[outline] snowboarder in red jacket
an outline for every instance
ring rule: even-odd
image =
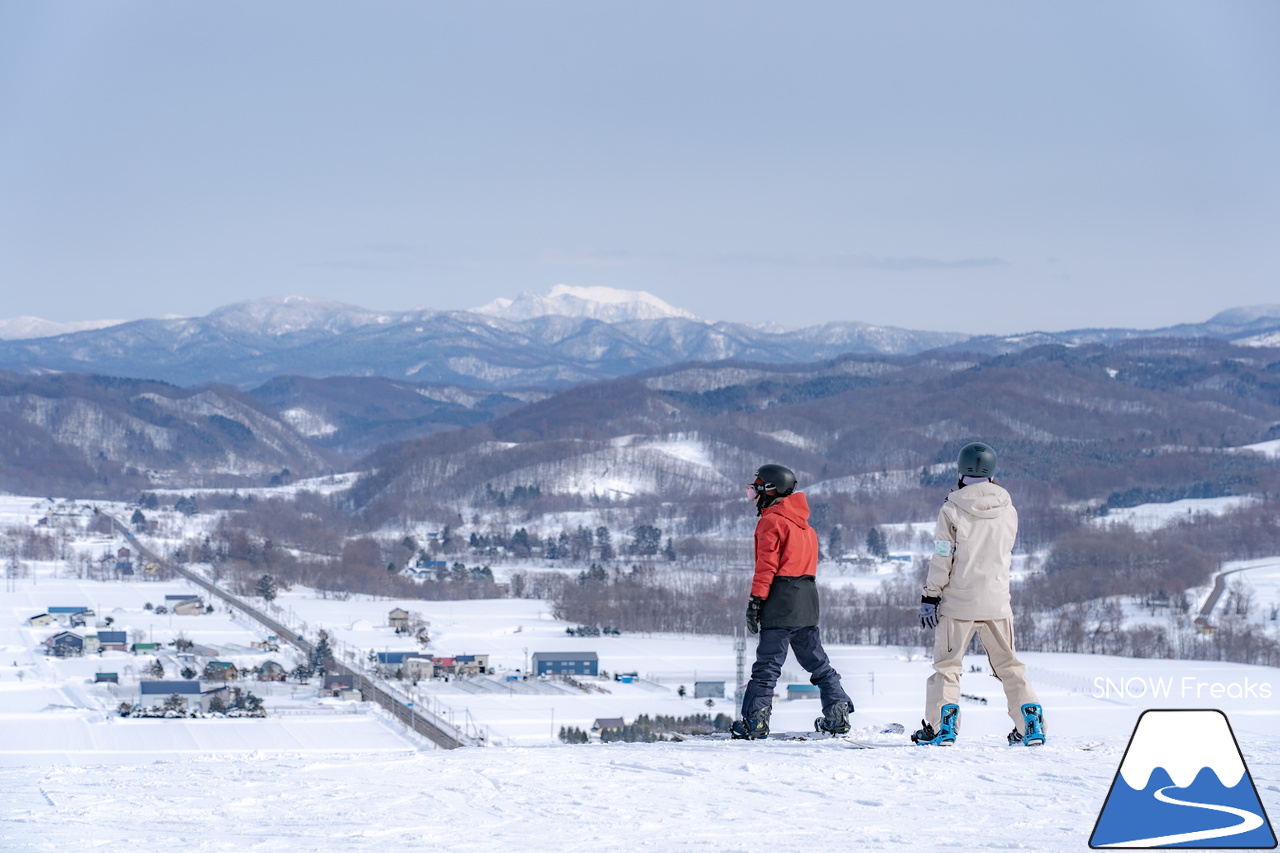
[[[810,676],[811,683],[819,687],[824,715],[815,722],[816,729],[838,735],[849,731],[853,703],[841,686],[840,676],[832,666],[821,644],[819,626],[819,603],[816,580],[819,546],[816,532],[808,525],[809,509],[804,493],[795,492],[796,478],[791,470],[775,463],[760,466],[752,483],[747,486],[747,496],[755,500],[759,518],[755,533],[755,569],[746,616],[747,631],[759,635],[757,658],[743,696],[742,719],[732,723],[731,732],[735,738],[754,739],[768,737],[773,692],[789,648]]]

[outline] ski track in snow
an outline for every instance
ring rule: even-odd
[[[0,821],[0,850],[57,851],[89,845],[163,851],[177,844],[190,851],[383,851],[394,845],[410,850],[489,851],[713,850],[717,851],[804,850],[1060,850],[1084,848],[1120,757],[1117,747],[1086,752],[1072,739],[1033,749],[1007,747],[992,739],[944,749],[852,750],[837,742],[703,742],[471,749],[448,752],[401,752],[376,755],[212,756],[129,766],[12,767],[0,769],[0,790],[9,806]],[[1266,753],[1274,766],[1277,748]]]

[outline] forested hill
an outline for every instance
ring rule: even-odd
[[[1105,346],[1044,346],[1000,356],[937,352],[897,357],[854,355],[798,367],[727,362],[679,366],[580,387],[523,407],[487,425],[384,449],[364,461],[372,471],[354,493],[358,504],[379,513],[429,513],[443,495],[476,504],[520,486],[537,485],[544,508],[672,501],[707,507],[735,494],[756,464],[782,461],[797,470],[804,488],[827,505],[830,523],[860,523],[927,517],[949,479],[957,449],[979,437],[1000,450],[1002,480],[1015,485],[1031,516],[1083,500],[1115,506],[1153,500],[1276,492],[1280,486],[1280,466],[1265,455],[1239,448],[1280,437],[1280,350],[1205,339],[1141,339]],[[710,508],[691,512],[687,532],[717,523],[718,513]]]
[[[334,461],[265,405],[226,386],[184,389],[163,383],[89,375],[22,376],[0,373],[0,491],[23,494],[87,497],[135,497],[141,491],[155,486],[220,485],[260,485],[332,471]]]

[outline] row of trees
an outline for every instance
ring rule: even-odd
[[[152,706],[122,702],[116,710],[120,717],[146,718],[196,718],[206,716],[198,707],[188,710],[188,699],[181,694],[173,693],[162,701]],[[209,698],[207,715],[241,717],[266,717],[267,713],[263,701],[251,692],[235,687],[231,688],[229,700],[217,694]]]

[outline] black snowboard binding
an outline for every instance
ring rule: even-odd
[[[763,739],[769,736],[769,721],[771,714],[771,707],[765,707],[758,710],[754,717],[734,721],[730,727],[730,731],[732,739]]]
[[[824,709],[824,715],[815,720],[815,730],[833,735],[840,735],[847,734],[850,730],[850,723],[849,716],[853,709],[849,702],[839,701]]]

